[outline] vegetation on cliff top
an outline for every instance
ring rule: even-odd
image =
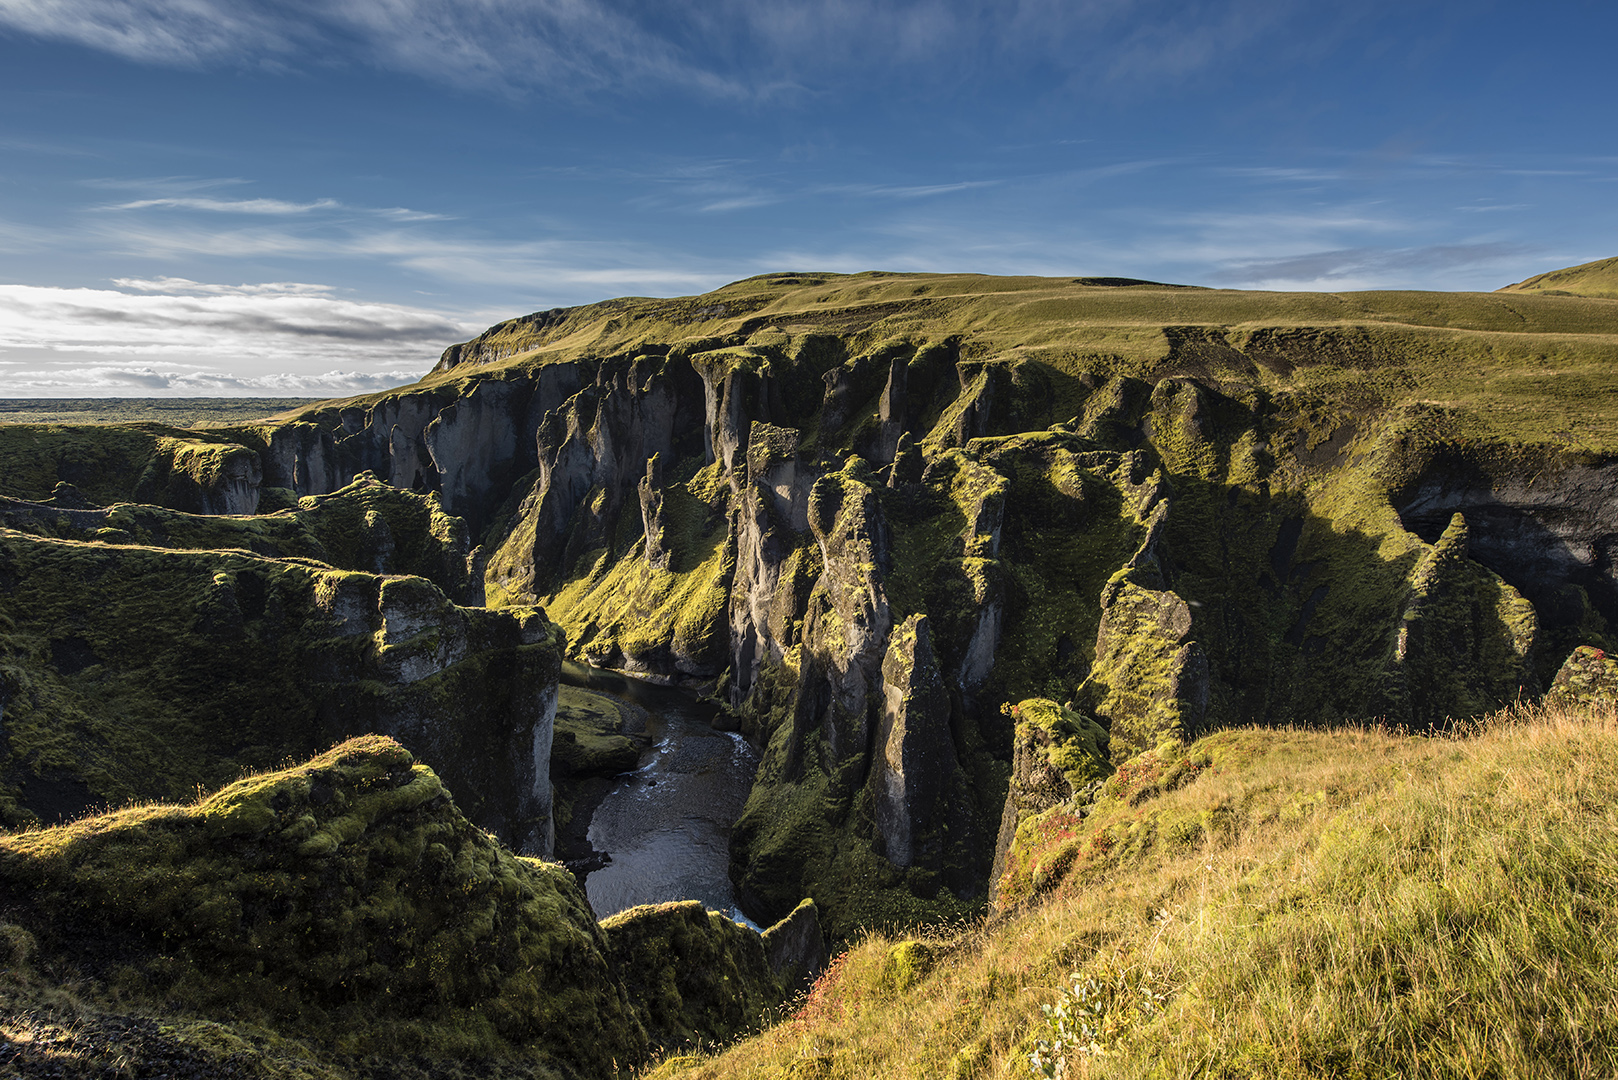
[[[795,1017],[722,1053],[673,1057],[650,1074],[660,1080],[767,1076],[859,1080],[872,1076],[1019,1079],[1034,1076],[1028,1056],[1049,1032],[1041,1012],[1077,974],[1094,1010],[1094,1047],[1068,1047],[1069,1076],[1551,1077],[1609,1075],[1618,1065],[1618,772],[1618,723],[1609,706],[1517,707],[1447,737],[1408,736],[1377,728],[1229,730],[1125,764],[1083,818],[1050,823],[1083,837],[1084,851],[1023,904],[980,925],[867,937],[831,966]]]
[[[1570,295],[1618,299],[1618,258],[1610,258],[1539,274],[1519,283],[1504,287],[1500,292],[1527,292],[1551,295]]]
[[[1618,380],[1618,308],[1601,298],[1514,293],[1361,292],[1353,293],[1279,293],[1144,285],[1103,287],[1063,278],[870,272],[858,274],[770,274],[738,281],[702,296],[667,299],[619,299],[499,324],[422,380],[421,387],[445,386],[574,359],[633,354],[643,348],[688,354],[758,338],[766,351],[819,335],[841,335],[851,356],[889,339],[965,343],[968,358],[1023,360],[1061,375],[1128,375],[1153,381],[1176,375],[1248,383],[1310,396],[1358,411],[1432,401],[1461,410],[1474,430],[1537,443],[1549,434],[1573,449],[1618,449],[1618,408],[1606,401]],[[1041,426],[1074,413],[1058,391]],[[1565,403],[1583,398],[1589,409],[1570,416]],[[321,405],[281,415],[313,417]]]

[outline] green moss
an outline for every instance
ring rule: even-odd
[[[105,506],[118,502],[147,501],[194,511],[198,489],[215,483],[229,461],[253,453],[222,435],[171,428],[158,423],[71,426],[23,424],[0,424],[0,494],[35,501],[49,499],[58,481],[72,483],[93,503]]]
[[[173,1001],[211,1016],[250,1021],[311,1038],[337,1053],[423,1053],[434,1057],[534,1055],[567,1068],[604,1072],[613,1058],[638,1054],[642,1036],[612,975],[603,940],[570,874],[558,866],[515,858],[457,811],[436,776],[391,740],[367,736],[343,744],[301,766],[245,778],[193,804],[147,806],[0,839],[0,882],[27,890],[24,920],[46,949],[66,958],[97,934],[119,933],[127,943],[125,984],[151,1003]]]
[[[717,672],[724,668],[728,638],[727,611],[736,550],[725,516],[718,512],[727,493],[717,468],[709,467],[684,484],[664,490],[664,506],[668,521],[663,542],[672,554],[666,570],[649,566],[638,543],[616,558],[603,551],[594,573],[569,581],[560,591],[541,599],[548,615],[564,628],[574,652],[610,665],[621,656],[630,660],[656,659],[663,650]]]
[[[285,489],[272,489],[272,501],[288,504],[274,510],[260,502],[260,517],[193,514],[156,505],[120,503],[101,511],[85,511],[71,515],[13,512],[8,520],[13,528],[45,536],[193,550],[242,550],[269,557],[313,560],[339,569],[421,575],[453,596],[463,595],[468,585],[466,529],[461,519],[444,514],[436,494],[419,495],[384,484],[363,473],[353,483],[331,494],[287,500]]]
[[[558,700],[551,759],[551,772],[554,777],[595,776],[613,776],[636,768],[642,744],[622,733],[624,717],[614,699],[573,686],[563,685],[558,688]]]
[[[1044,737],[1030,742],[1042,759],[1060,772],[1071,790],[1077,792],[1094,781],[1104,779],[1110,774],[1108,733],[1092,719],[1048,700],[1035,698],[1022,701],[1012,711],[1019,725],[1038,729]]]
[[[882,988],[890,993],[903,994],[916,985],[932,968],[938,957],[934,946],[923,940],[909,939],[893,945],[887,952],[879,978]]]
[[[0,626],[0,692],[5,694],[6,745],[0,763],[0,806],[12,826],[135,799],[170,798],[226,783],[243,768],[263,768],[310,753],[336,736],[369,729],[411,730],[408,738],[446,774],[459,778],[479,769],[491,781],[466,795],[482,821],[500,816],[481,796],[499,789],[481,755],[510,758],[499,731],[480,717],[515,714],[524,687],[540,686],[559,658],[547,636],[524,646],[524,626],[541,627],[534,612],[491,613],[456,608],[421,578],[393,580],[235,552],[180,551],[52,540],[7,533],[0,536],[0,588],[9,622]],[[421,623],[408,634],[400,632],[406,606]],[[413,594],[415,602],[383,605],[384,595]],[[390,607],[396,631],[385,632]]]
[[[655,1045],[666,1049],[705,1041],[721,1042],[756,1031],[766,1023],[785,996],[785,989],[770,970],[759,934],[692,900],[629,908],[604,920],[600,926],[637,1016]]]

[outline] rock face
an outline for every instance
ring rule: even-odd
[[[884,698],[872,774],[875,802],[876,850],[897,866],[930,865],[936,868],[941,863],[943,830],[939,827],[947,817],[946,786],[958,770],[949,724],[949,700],[932,651],[927,617],[915,614],[891,634],[882,668]]]
[[[91,806],[176,795],[225,782],[244,768],[265,768],[361,732],[387,733],[437,763],[439,772],[459,790],[470,817],[522,852],[548,853],[551,833],[548,759],[561,650],[551,625],[534,609],[491,610],[455,607],[426,579],[350,572],[240,552],[168,550],[0,533],[0,598],[6,618],[0,629],[7,697],[0,805],[9,825],[74,816]]]
[[[1092,719],[1045,699],[1029,699],[1007,709],[1016,721],[1013,771],[995,849],[995,858],[989,881],[992,892],[1005,872],[1008,856],[1020,825],[1094,788],[1111,773],[1109,733]]]
[[[1540,692],[1574,646],[1618,647],[1613,491],[1618,417],[1589,387],[1609,378],[1618,310],[1574,298],[1514,296],[1509,330],[1495,298],[1364,294],[1348,327],[1338,298],[1257,296],[1114,281],[810,274],[754,278],[697,298],[616,301],[513,319],[446,353],[435,372],[413,388],[311,408],[288,424],[189,434],[136,426],[90,435],[0,429],[0,494],[41,504],[65,481],[97,507],[133,497],[183,510],[244,506],[257,454],[259,502],[306,517],[363,470],[466,521],[468,581],[406,550],[420,531],[380,512],[349,556],[317,534],[333,565],[424,574],[465,602],[544,607],[574,657],[712,691],[763,756],[752,797],[733,833],[733,880],[753,915],[779,918],[813,894],[834,937],[866,925],[966,913],[982,900],[1023,739],[1001,704],[1047,698],[1102,730],[1117,761],[1213,726],[1251,722],[1324,723],[1380,716],[1409,726],[1440,724]],[[1510,407],[1456,375],[1484,362],[1494,385],[1532,387],[1533,408]],[[30,530],[86,540],[99,525],[63,503]],[[389,678],[467,661],[423,637]],[[1525,352],[1525,334],[1568,342],[1556,374]],[[903,644],[924,622],[930,662]],[[33,783],[55,775],[43,756]],[[1153,324],[1171,304],[1177,323]]]

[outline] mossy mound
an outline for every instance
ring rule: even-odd
[[[1546,697],[1546,701],[1567,705],[1618,709],[1618,660],[1609,657],[1605,650],[1589,646],[1580,646],[1571,654],[1557,674]]]
[[[0,905],[39,941],[40,953],[141,999],[211,1016],[258,1022],[346,1054],[424,1054],[442,1058],[537,1055],[567,1074],[608,1075],[613,1059],[637,1055],[645,1040],[608,962],[606,944],[572,876],[559,866],[514,856],[458,812],[437,776],[391,739],[368,736],[341,744],[304,765],[245,778],[191,805],[144,805],[63,826],[0,837]]]
[[[667,1049],[708,1040],[720,1042],[757,1031],[771,1020],[786,991],[771,969],[761,935],[692,900],[634,907],[605,919],[600,926],[637,1017],[655,1045]]]
[[[619,704],[609,697],[573,686],[563,685],[558,688],[558,700],[551,756],[551,775],[558,779],[576,777],[609,777],[637,768],[642,744],[624,733],[624,718]]]

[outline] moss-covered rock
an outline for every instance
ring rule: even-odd
[[[1618,708],[1618,661],[1608,657],[1604,649],[1581,645],[1568,658],[1558,672],[1546,697],[1547,702]]]
[[[0,808],[10,825],[75,816],[91,807],[142,799],[172,799],[226,782],[244,768],[264,768],[307,756],[338,737],[370,732],[395,735],[457,787],[473,820],[535,854],[548,850],[550,796],[547,769],[560,655],[551,627],[533,608],[498,612],[456,607],[425,579],[350,572],[239,551],[190,551],[41,538],[0,532],[0,695],[4,697],[5,743],[0,750]]]
[[[998,892],[998,885],[1012,861],[1011,849],[1023,822],[1063,804],[1074,803],[1073,811],[1082,815],[1083,804],[1111,773],[1109,733],[1091,718],[1046,699],[1028,699],[1005,709],[1016,722],[1013,770],[1002,816],[990,881],[991,894]]]
[[[656,1047],[669,1048],[705,1041],[724,1041],[762,1027],[785,996],[785,989],[770,966],[760,934],[692,901],[682,901],[632,908],[604,920],[600,926],[635,1013]]]
[[[568,1075],[608,1075],[614,1061],[638,1057],[645,1038],[608,958],[608,947],[572,877],[559,866],[516,857],[460,814],[437,776],[391,739],[368,737],[348,741],[300,766],[247,777],[189,805],[144,805],[62,826],[0,837],[0,904],[40,942],[40,961],[116,983],[136,999],[269,1026],[347,1054],[427,1055],[438,1058],[534,1056]]]
[[[0,498],[0,521],[7,527],[37,535],[112,543],[196,550],[239,549],[270,557],[314,560],[338,569],[425,576],[451,597],[464,601],[481,599],[481,580],[469,593],[469,545],[465,523],[443,512],[436,494],[421,495],[391,487],[365,472],[335,492],[298,499],[288,490],[285,507],[266,509],[261,498],[260,517],[193,514],[148,504],[119,503],[105,509],[89,507],[68,508],[57,497],[42,503]]]
[[[573,686],[561,685],[559,692],[550,762],[551,776],[558,780],[577,777],[609,777],[636,769],[644,739],[638,741],[624,733],[624,719],[619,706],[613,699]]]

